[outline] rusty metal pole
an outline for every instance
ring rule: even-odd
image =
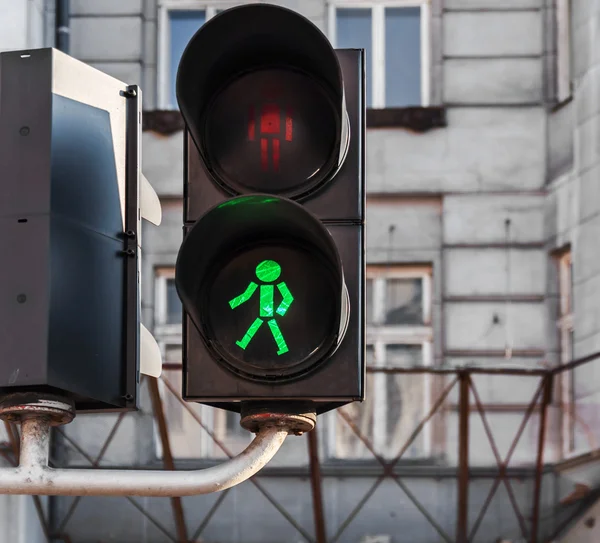
[[[14,456],[15,456],[15,462],[18,463],[19,457],[19,436],[13,424],[5,420],[4,423],[6,432],[9,438],[10,445]]]
[[[307,433],[308,439],[309,460],[311,485],[316,541],[316,543],[326,543],[326,532],[322,494],[322,481],[318,453],[318,437],[315,429]]]
[[[9,437],[14,457],[13,461],[7,458],[12,464],[16,465],[19,463],[20,455],[20,445],[18,432],[13,424],[7,421],[4,421],[6,431]],[[33,495],[32,498],[37,513],[41,528],[47,542],[50,542],[51,538],[50,530],[40,498],[38,495]]]
[[[534,500],[532,518],[531,543],[537,543],[538,539],[539,521],[540,509],[543,462],[544,447],[545,443],[547,424],[547,414],[548,406],[551,400],[553,380],[553,375],[549,374],[544,380],[544,389],[540,414],[537,455],[535,479]]]
[[[459,377],[460,386],[459,391],[459,432],[458,455],[458,491],[457,520],[456,539],[457,543],[468,543],[468,501],[469,479],[469,409],[470,375],[466,372],[460,372]]]
[[[158,426],[161,442],[163,454],[163,463],[166,470],[174,471],[175,467],[173,458],[167,429],[167,425],[162,402],[159,392],[157,380],[158,379],[147,377],[156,422]],[[188,539],[184,513],[181,498],[177,497],[171,497],[171,502],[177,533],[178,541],[187,543]]]

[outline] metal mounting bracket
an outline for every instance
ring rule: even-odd
[[[202,470],[179,471],[91,469],[55,469],[48,466],[50,427],[70,422],[74,416],[73,404],[67,399],[35,394],[15,394],[0,402],[0,418],[20,424],[21,430],[19,466],[14,468],[0,468],[0,494],[63,495],[90,496],[129,496],[172,497],[205,494],[223,490],[239,484],[252,476],[265,466],[280,448],[291,429],[287,421],[270,419],[266,424],[260,426],[252,443],[239,455],[219,465]]]

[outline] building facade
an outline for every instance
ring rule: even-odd
[[[457,368],[549,369],[600,351],[600,257],[595,245],[600,234],[600,0],[289,0],[277,2],[310,18],[337,47],[364,47],[367,51],[367,361],[374,371],[368,375],[366,403],[321,417],[317,425],[325,522],[329,541],[433,542],[454,539],[457,528],[456,503],[462,495],[457,476],[460,460],[459,387],[453,387],[440,409],[411,441],[411,434],[433,408]],[[186,0],[70,0],[70,54],[123,81],[142,85],[144,107],[143,170],[162,200],[163,225],[144,225],[142,318],[160,342],[167,365],[160,385],[172,449],[178,467],[209,466],[240,450],[250,441],[234,415],[195,405],[188,412],[168,388],[181,388],[181,307],[174,288],[174,266],[182,234],[183,127],[174,96],[175,69],[186,42],[199,27],[221,10],[243,2]],[[522,506],[527,524],[531,521],[541,410],[534,408],[514,447],[512,443],[540,381],[528,375],[474,374],[477,395],[470,394],[468,457],[471,480],[467,515],[472,529],[498,473],[497,456],[505,460],[512,491],[500,484],[472,541],[524,541],[514,502]],[[593,362],[555,376],[547,411],[539,536],[582,543],[596,528],[577,523],[570,534],[567,514],[585,508],[600,484],[590,452],[600,447],[600,378]],[[309,541],[316,538],[309,478],[307,437],[290,438],[269,467],[257,477],[260,488],[248,481],[225,494],[183,499],[190,541],[198,525],[203,541],[258,543]],[[162,450],[145,384],[141,412],[116,419],[115,415],[80,416],[66,430],[67,438],[56,438],[55,463],[66,465],[160,467]],[[76,541],[177,541],[170,500],[158,499],[84,498],[74,506],[71,497],[50,499],[50,527]],[[2,1],[0,11],[0,48],[13,49],[53,45],[54,2]],[[369,448],[386,461],[405,451],[392,469],[397,478],[377,482],[383,471]],[[425,368],[450,372],[387,373],[380,368]],[[269,502],[268,495],[295,520],[295,526]],[[576,488],[585,488],[582,499],[572,498]],[[474,408],[478,403],[486,409],[485,419]],[[489,428],[496,447],[488,445]],[[102,447],[112,433],[111,446]]]

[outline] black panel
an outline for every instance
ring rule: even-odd
[[[141,234],[139,230],[141,221],[139,195],[141,131],[142,103],[142,90],[136,85],[130,85],[127,90],[126,181],[125,240],[125,255],[124,334],[123,353],[125,362],[122,367],[123,377],[123,400],[129,409],[139,408],[140,358],[141,291],[140,287],[141,265],[141,254],[139,248]]]
[[[52,112],[52,148],[51,201],[53,214],[58,214],[75,221],[88,228],[115,238],[122,234],[123,228],[119,191],[109,112],[54,94]]]
[[[0,392],[36,391],[67,395],[75,400],[77,410],[101,411],[135,408],[137,404],[139,336],[138,252],[139,92],[123,93],[124,86],[109,78],[127,111],[127,234],[124,234],[109,111],[52,94],[53,66],[63,63],[60,76],[75,79],[90,68],[51,49],[5,53],[1,54],[0,81],[0,252],[11,259],[0,271]]]
[[[122,388],[123,342],[123,326],[124,260],[121,254],[122,241],[112,239],[56,216],[51,222],[50,320],[48,354],[49,360],[49,384],[104,402],[118,404]]]
[[[365,146],[365,120],[364,116],[365,108],[364,72],[365,67],[363,50],[344,49],[336,51],[342,69],[346,99],[346,106],[350,123],[350,136],[348,152],[346,158],[333,182],[327,185],[307,201],[303,203],[307,209],[324,221],[336,222],[349,220],[359,222],[364,222],[365,166],[364,162]]]
[[[6,257],[10,255],[10,261],[5,260],[0,269],[0,387],[14,387],[46,384],[49,301],[48,285],[49,243],[49,222],[48,215],[20,219],[16,217],[0,218],[0,254]]]
[[[50,170],[51,98],[50,93],[52,66],[51,49],[3,53],[0,66],[0,216],[48,213],[50,206],[50,186],[48,177]]]

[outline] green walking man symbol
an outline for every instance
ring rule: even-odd
[[[281,273],[281,266],[273,260],[263,260],[256,268],[256,276],[263,284],[259,286],[256,282],[252,281],[243,293],[229,301],[230,308],[234,309],[249,300],[259,287],[260,305],[259,315],[250,326],[242,339],[235,344],[245,350],[256,333],[266,319],[278,349],[277,354],[281,355],[289,351],[287,344],[275,318],[275,313],[280,316],[284,316],[294,299],[284,281],[276,285],[283,298],[276,310],[274,310],[274,285],[267,283],[272,283],[278,279]]]

